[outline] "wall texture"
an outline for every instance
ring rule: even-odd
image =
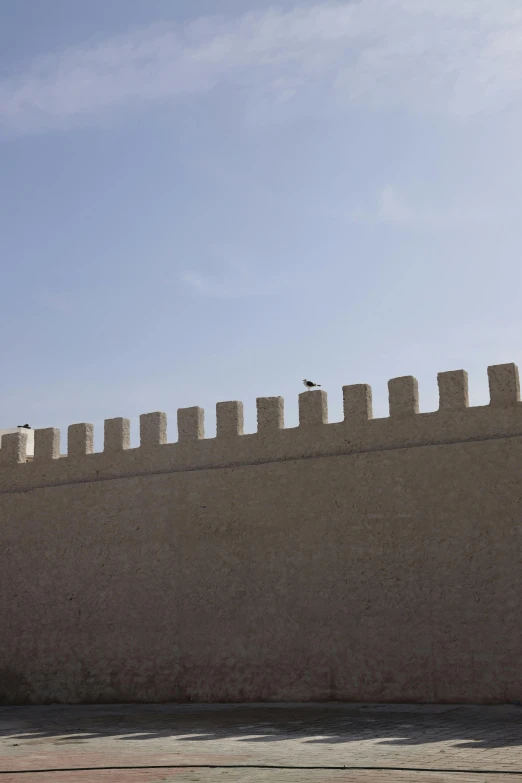
[[[408,377],[389,382],[390,418],[371,419],[371,390],[366,386],[344,387],[345,422],[328,425],[325,392],[304,392],[300,397],[300,427],[284,430],[282,399],[258,399],[258,434],[242,435],[242,405],[234,402],[217,404],[217,438],[203,439],[203,412],[196,408],[178,411],[178,443],[166,444],[166,418],[161,412],[141,416],[141,448],[129,449],[129,424],[121,418],[105,422],[105,451],[92,454],[92,426],[83,423],[69,428],[67,457],[60,457],[57,430],[35,430],[35,462],[25,463],[23,432],[4,436],[0,453],[1,628],[0,699],[4,703],[170,701],[352,700],[443,702],[501,702],[519,700],[522,690],[522,627],[519,604],[522,593],[522,407],[516,366],[489,367],[490,405],[469,409],[465,372],[439,374],[440,410],[419,415],[416,380]]]

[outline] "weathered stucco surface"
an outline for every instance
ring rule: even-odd
[[[23,463],[23,435],[10,435],[2,442],[0,474],[1,595],[0,698],[4,703],[311,700],[497,702],[519,700],[522,689],[520,598],[522,591],[522,412],[515,366],[490,367],[491,405],[468,409],[465,373],[439,375],[441,410],[434,414],[419,414],[415,379],[390,381],[390,419],[371,420],[371,392],[365,386],[345,387],[345,423],[327,424],[325,392],[305,392],[300,398],[300,428],[282,431],[282,400],[259,400],[259,434],[242,436],[242,407],[235,403],[221,404],[217,439],[204,440],[201,410],[179,411],[179,443],[167,444],[164,414],[142,416],[142,448],[129,450],[126,419],[106,423],[106,452],[92,455],[92,427],[75,425],[70,430],[69,458],[57,458],[57,430],[35,431],[35,463]]]

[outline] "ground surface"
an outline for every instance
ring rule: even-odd
[[[256,705],[234,706],[170,705],[10,707],[0,709],[0,783],[186,783],[190,781],[226,783],[245,781],[255,783],[385,783],[439,783],[443,781],[494,783],[522,780],[522,707],[419,706],[397,705],[332,705]],[[367,767],[356,770],[342,767]]]

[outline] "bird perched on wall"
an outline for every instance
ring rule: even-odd
[[[303,379],[303,383],[305,387],[309,390],[313,388],[320,387],[321,385],[308,380],[307,379]]]

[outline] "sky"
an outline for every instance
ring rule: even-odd
[[[255,397],[283,395],[287,426],[297,424],[297,400],[305,377],[321,383],[328,395],[331,422],[342,419],[342,385],[371,383],[375,416],[387,416],[387,379],[408,374],[419,379],[421,412],[437,409],[437,372],[465,368],[469,373],[471,405],[487,404],[487,366],[522,359],[520,295],[522,279],[522,7],[519,0],[151,0],[0,0],[0,252],[2,272],[0,426],[61,427],[81,421],[94,422],[99,446],[104,417],[129,416],[136,442],[139,414],[162,409],[169,414],[169,440],[176,440],[176,409],[194,405],[205,407],[207,435],[215,433],[215,402],[235,399],[244,401],[246,432],[255,431]]]

